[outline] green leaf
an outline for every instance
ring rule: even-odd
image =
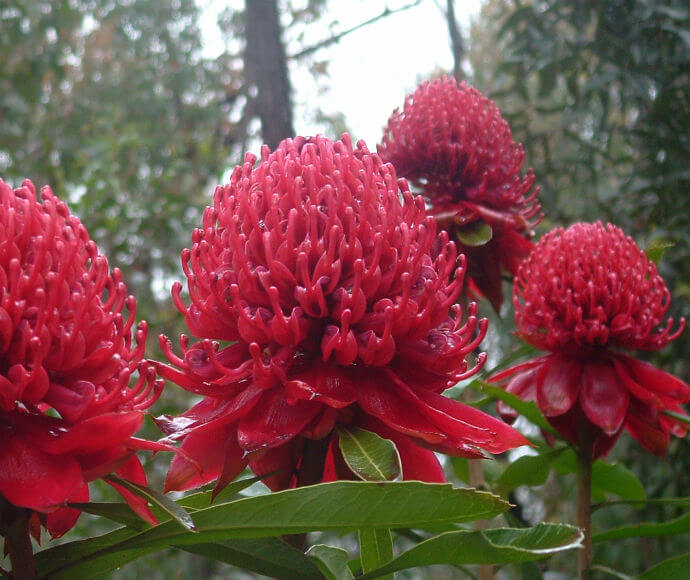
[[[667,580],[675,578],[681,578],[686,577],[690,566],[690,551],[686,553],[672,557],[661,562],[650,568],[639,576],[639,580]]]
[[[532,486],[541,485],[545,483],[554,461],[561,454],[568,448],[562,447],[557,449],[536,455],[526,455],[519,458],[510,464],[497,480],[494,486],[494,492],[504,496],[517,487],[524,485]]]
[[[598,459],[593,465],[592,474],[592,493],[593,497],[605,496],[607,492],[614,494],[622,499],[631,500],[645,500],[647,496],[644,488],[639,480],[630,470],[620,463],[610,464]]]
[[[78,503],[69,503],[69,507],[74,508],[86,513],[99,516],[124,525],[139,531],[151,526],[139,517],[126,503],[110,502],[98,502]]]
[[[359,530],[359,535],[361,562],[363,571],[366,572],[379,568],[393,559],[393,545],[390,530],[378,528],[364,528]],[[386,575],[386,580],[392,580],[393,575]]]
[[[471,247],[478,247],[486,244],[493,238],[493,232],[491,226],[482,220],[479,220],[463,226],[459,226],[455,228],[456,235],[459,242],[463,245]]]
[[[316,565],[327,580],[353,580],[354,576],[348,566],[349,555],[346,550],[321,544],[310,547],[305,554]]]
[[[86,579],[108,572],[137,558],[171,545],[183,547],[200,544],[220,542],[238,538],[255,538],[304,533],[315,530],[330,530],[351,533],[362,528],[412,528],[425,529],[443,524],[467,522],[491,518],[505,511],[509,504],[493,494],[469,489],[455,489],[447,484],[427,484],[413,481],[376,483],[339,481],[235,500],[195,511],[194,519],[199,533],[193,534],[183,529],[174,521],[169,521],[139,533],[124,528],[99,537],[57,546],[38,553],[36,559],[39,572],[44,578]]]
[[[321,578],[318,567],[300,551],[290,546],[278,538],[262,538],[258,539],[235,539],[231,541],[210,543],[185,546],[183,550],[214,560],[222,562],[267,576],[289,580],[317,580]]]
[[[657,522],[636,524],[629,526],[624,526],[608,530],[594,535],[592,539],[593,542],[598,542],[622,539],[636,537],[656,537],[681,534],[690,532],[690,514],[686,514],[669,522]]]
[[[519,397],[493,384],[477,379],[469,383],[468,387],[483,393],[495,399],[499,399],[514,409],[543,430],[555,435],[559,435],[548,422],[539,409],[535,402],[531,401],[524,401]]]
[[[577,548],[581,545],[582,533],[578,528],[569,525],[542,523],[533,528],[523,529],[508,528],[488,530],[483,532],[466,530],[449,532],[431,538],[406,551],[386,565],[363,575],[357,580],[367,580],[408,568],[441,564],[445,564],[457,566],[471,564],[505,564],[525,562],[542,559],[560,551]]]
[[[104,479],[109,482],[119,485],[136,494],[142,497],[168,514],[176,522],[188,531],[196,532],[196,528],[194,522],[189,514],[184,508],[168,497],[157,491],[144,486],[124,479],[114,475],[108,475]]]
[[[219,503],[232,497],[271,474],[267,474],[260,477],[254,477],[246,478],[232,482],[228,485],[213,499],[212,493],[216,483],[212,484],[200,491],[177,500],[178,504],[187,509],[195,510],[208,507],[214,503]]]
[[[669,248],[674,247],[675,244],[668,242],[658,242],[649,247],[645,249],[645,253],[648,259],[658,265],[665,251]]]
[[[376,434],[357,427],[349,427],[341,426],[337,429],[340,450],[347,465],[358,477],[365,481],[391,481],[400,477],[402,472],[400,456],[395,445],[392,441],[383,438]]]

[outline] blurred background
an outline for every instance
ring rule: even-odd
[[[670,315],[690,317],[690,6],[686,0],[403,0],[399,1],[273,0],[0,0],[0,177],[16,188],[26,176],[38,186],[49,184],[81,219],[112,265],[122,269],[139,305],[138,317],[150,321],[150,356],[158,357],[158,333],[176,338],[185,328],[169,297],[171,282],[182,279],[179,257],[218,183],[222,183],[248,150],[258,154],[262,142],[274,147],[284,137],[320,133],[335,139],[346,130],[375,150],[389,115],[420,82],[446,73],[467,81],[496,102],[527,154],[526,167],[534,167],[546,216],[536,234],[577,221],[610,221],[622,227],[642,247],[667,247],[659,265],[673,296]],[[639,475],[650,497],[690,495],[690,446],[686,440],[673,440],[666,461],[657,461],[623,437],[611,456]],[[247,577],[218,564],[181,552],[172,559],[168,553],[127,566],[117,578]],[[528,520],[570,521],[572,481],[552,473],[543,487],[522,490],[516,497]],[[690,549],[687,533],[675,537],[596,546],[612,565],[640,571],[665,556]],[[494,329],[485,346],[495,362],[515,349],[510,304],[499,315],[482,306]],[[690,331],[653,359],[662,368],[690,381]],[[671,506],[649,506],[634,512],[629,506],[596,514],[609,527],[631,518],[663,520],[679,514]],[[171,386],[154,410],[155,414],[189,408],[188,394]],[[82,518],[79,532],[89,536],[101,529],[102,522]],[[151,465],[156,486],[165,472],[167,458],[156,458]],[[429,571],[429,578],[467,577],[463,571]]]

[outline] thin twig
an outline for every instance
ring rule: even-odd
[[[371,18],[355,26],[303,49],[296,53],[287,57],[290,59],[298,59],[315,52],[330,45],[338,42],[344,37],[356,31],[388,16],[414,7],[420,4],[422,0],[416,0],[411,3],[392,10],[387,7],[378,15]]]

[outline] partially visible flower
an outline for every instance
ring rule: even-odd
[[[459,308],[451,306],[459,294],[464,270],[446,233],[437,234],[433,219],[426,217],[422,198],[413,199],[404,181],[397,182],[394,169],[369,152],[361,141],[355,149],[346,135],[336,143],[322,137],[285,139],[273,153],[264,147],[259,165],[251,154],[233,171],[229,185],[215,189],[214,206],[206,209],[202,228],[194,232],[192,249],[183,251],[182,264],[188,279],[191,306],[182,303],[180,283],[173,287],[173,297],[192,334],[204,340],[192,344],[182,335],[180,358],[162,336],[165,354],[178,369],[160,364],[158,373],[204,399],[179,418],[161,417],[159,424],[172,440],[182,439],[182,452],[173,459],[165,489],[187,489],[218,478],[218,490],[248,465],[259,475],[277,472],[265,481],[273,490],[298,485],[315,446],[324,451],[326,471],[321,463],[315,479],[350,476],[339,453],[334,429],[338,423],[359,426],[396,442],[402,459],[404,478],[443,481],[443,470],[431,449],[469,457],[483,457],[481,448],[495,454],[525,443],[521,435],[493,417],[440,395],[448,387],[478,371],[486,356],[481,354],[478,365],[469,369],[465,357],[476,348],[486,332],[486,320],[477,321],[475,304],[471,306],[466,324],[461,322]],[[225,347],[215,341],[235,341]]]
[[[120,273],[116,268],[111,274],[105,257],[99,254],[86,229],[48,187],[43,188],[38,202],[33,184],[27,180],[15,191],[0,179],[0,440],[0,496],[13,505],[32,510],[32,533],[39,538],[41,524],[56,538],[72,528],[80,512],[65,505],[69,502],[89,501],[88,482],[112,473],[144,485],[147,480],[134,450],[160,446],[133,437],[144,419],[144,411],[160,394],[163,381],[156,381],[153,367],[143,368],[136,383],[129,388],[130,379],[142,360],[147,329],[143,321],[135,331],[137,345],[131,344],[136,302],[127,292]],[[144,500],[115,485],[134,510],[149,521],[154,521]]]
[[[530,170],[523,178],[520,174],[525,158],[523,148],[513,141],[511,130],[494,103],[473,88],[452,78],[443,77],[421,84],[413,94],[407,96],[402,110],[396,109],[389,120],[378,152],[382,159],[393,164],[399,177],[407,178],[422,191],[429,205],[429,214],[461,244],[461,251],[467,255],[467,277],[472,293],[486,296],[498,311],[503,299],[501,280],[502,269],[514,275],[520,262],[531,250],[532,229],[541,219],[537,188],[530,194],[535,178]]]
[[[690,385],[648,363],[626,355],[623,351],[660,349],[680,335],[686,323],[683,318],[674,332],[672,319],[664,320],[670,301],[670,294],[655,265],[635,243],[614,225],[578,223],[565,230],[558,228],[544,236],[520,268],[515,279],[513,298],[518,335],[527,342],[549,353],[495,375],[491,381],[508,381],[506,389],[524,399],[535,401],[548,420],[563,437],[575,445],[581,445],[585,436],[591,444],[594,458],[605,455],[614,444],[624,427],[648,450],[658,455],[664,454],[672,434],[683,437],[687,432],[688,426],[663,412],[667,411],[687,415],[680,404],[690,402]],[[516,413],[501,402],[498,409],[506,419],[515,419]]]

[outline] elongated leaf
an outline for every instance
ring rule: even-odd
[[[561,524],[543,524],[527,529],[517,529],[511,528],[488,530],[483,532],[465,530],[445,533],[425,541],[410,549],[379,569],[364,574],[357,580],[367,580],[408,568],[441,564],[457,565],[478,564],[502,564],[517,563],[542,559],[556,552],[580,547],[582,539],[582,533],[577,527]]]
[[[561,447],[561,448],[536,455],[526,455],[519,458],[508,466],[497,480],[494,486],[494,491],[500,495],[506,495],[514,489],[522,485],[534,486],[543,484],[546,480],[550,471],[554,461],[567,448]]]
[[[176,502],[186,509],[194,510],[209,507],[213,503],[217,504],[226,501],[250,486],[271,474],[260,477],[251,477],[235,481],[226,486],[213,500],[212,493],[215,483],[208,486],[201,491],[195,493],[184,497]]]
[[[665,505],[690,509],[690,497],[670,497],[668,498],[649,498],[638,500],[620,500],[604,502],[592,507],[595,508],[603,508],[616,505],[630,505],[640,507],[647,505]]]
[[[70,506],[83,512],[106,518],[134,529],[140,531],[151,526],[135,514],[128,504],[115,502],[89,502],[87,503],[70,503]]]
[[[391,441],[369,431],[360,428],[340,426],[338,430],[339,447],[345,461],[351,470],[364,481],[393,481],[401,476],[402,470],[400,457],[395,444]]]
[[[132,560],[170,545],[183,547],[196,544],[220,542],[236,538],[255,538],[302,533],[317,530],[357,531],[362,528],[425,528],[445,524],[488,519],[505,511],[509,504],[493,494],[469,489],[455,489],[447,484],[427,484],[413,481],[378,483],[340,481],[240,499],[199,510],[194,513],[198,534],[189,533],[172,520],[138,533],[124,529],[93,539],[57,546],[41,552],[37,556],[38,571],[44,578],[87,579],[112,570]]]
[[[318,567],[300,551],[288,545],[278,538],[262,538],[258,539],[235,539],[231,541],[192,545],[182,548],[186,551],[268,576],[288,580],[317,580],[321,578]]]
[[[326,580],[353,580],[354,576],[348,566],[349,555],[347,551],[343,549],[321,544],[310,547],[306,554],[320,570]]]
[[[390,530],[378,528],[364,528],[359,530],[360,554],[363,572],[367,572],[379,568],[393,559],[393,545]],[[393,574],[384,576],[388,580],[392,580]]]
[[[478,391],[500,400],[504,402],[543,430],[558,436],[557,432],[553,428],[542,414],[534,401],[524,401],[519,397],[493,384],[479,380],[475,380],[467,386]]]
[[[146,499],[169,515],[174,521],[187,530],[194,532],[196,529],[194,522],[189,514],[184,508],[168,497],[157,491],[144,486],[113,475],[109,475],[104,478],[108,481],[117,484]]]
[[[690,552],[685,553],[665,560],[657,564],[643,573],[638,580],[668,580],[676,578],[680,579],[686,577],[690,568]]]
[[[624,526],[605,531],[594,535],[592,541],[597,542],[621,539],[635,537],[655,537],[680,534],[690,532],[690,514],[686,514],[669,522],[657,522],[637,524],[630,526]]]

